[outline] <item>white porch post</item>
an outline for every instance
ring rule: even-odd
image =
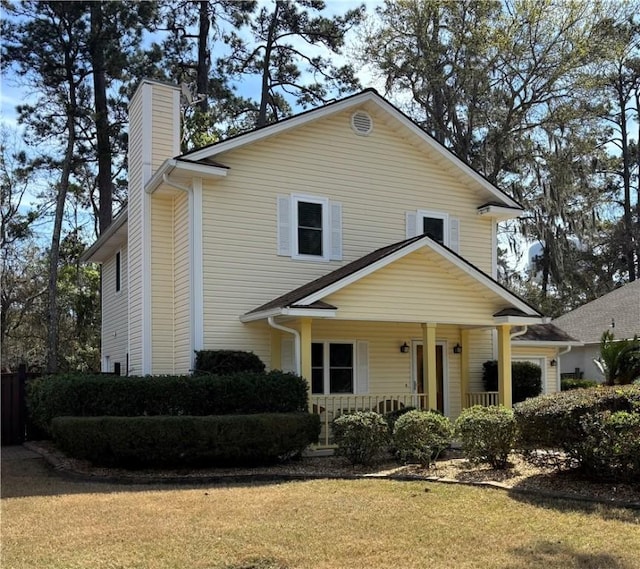
[[[511,361],[511,337],[510,332],[511,326],[507,324],[497,326],[498,354],[498,394],[499,404],[509,408],[512,408],[512,384]]]
[[[436,359],[436,323],[422,323],[423,341],[423,381],[426,388],[428,405],[428,409],[437,409],[437,382]]]

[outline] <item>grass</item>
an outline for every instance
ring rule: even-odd
[[[367,480],[353,481],[315,481],[265,485],[205,487],[157,487],[93,484],[62,479],[35,459],[20,472],[6,472],[3,477],[1,566],[5,569],[41,567],[54,568],[181,568],[205,569],[382,568],[455,568],[636,569],[640,567],[640,512],[579,505],[571,502],[526,500],[500,491],[451,485]]]

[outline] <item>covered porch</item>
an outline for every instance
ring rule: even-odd
[[[511,335],[513,326],[541,322],[542,314],[505,289],[485,273],[425,234],[378,250],[279,297],[243,315],[240,319],[247,324],[260,323],[270,335],[271,367],[297,372],[309,381],[309,410],[321,416],[323,424],[323,446],[331,443],[329,424],[340,414],[357,410],[372,410],[384,413],[408,407],[435,409],[454,419],[463,408],[475,404],[511,404]],[[499,387],[497,392],[484,392],[482,386],[482,364],[489,359],[498,359]]]

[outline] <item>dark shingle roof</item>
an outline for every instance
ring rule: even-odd
[[[640,279],[621,287],[558,318],[552,322],[584,343],[599,343],[603,332],[610,329],[617,339],[631,338],[636,334],[640,335]]]
[[[546,324],[541,324],[529,325],[525,334],[513,338],[513,342],[522,341],[555,342],[565,342],[569,343],[580,342],[575,338],[574,338],[558,327],[551,323]]]

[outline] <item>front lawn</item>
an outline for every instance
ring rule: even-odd
[[[94,484],[64,480],[49,472],[45,481],[30,480],[26,473],[20,480],[3,479],[2,519],[2,568],[9,569],[41,567],[60,568],[292,569],[297,568],[454,568],[637,569],[640,556],[640,512],[565,502],[524,499],[496,490],[432,483],[377,480],[295,482],[268,485],[164,487]]]

